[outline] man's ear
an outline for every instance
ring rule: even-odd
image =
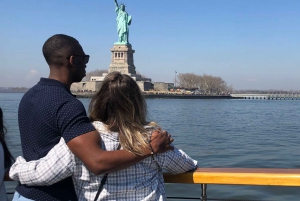
[[[74,56],[70,56],[70,60],[69,58],[70,63],[72,66],[75,65],[75,57]]]

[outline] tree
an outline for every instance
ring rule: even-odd
[[[177,81],[180,87],[187,88],[199,88],[200,86],[201,76],[197,75],[193,73],[188,73],[182,74],[184,73],[179,73],[177,77],[178,78]]]
[[[221,77],[217,77],[210,75],[203,74],[202,76],[194,74],[195,73],[181,73],[179,74],[178,75],[178,82],[180,87],[191,89],[193,88],[200,89],[206,94],[225,94],[232,93],[233,89],[232,86],[228,87],[226,83]]]

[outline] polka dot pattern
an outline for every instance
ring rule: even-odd
[[[61,136],[67,142],[78,136],[94,130],[96,130],[89,121],[82,103],[73,96],[68,88],[60,82],[52,79],[41,78],[40,82],[29,90],[23,97],[19,106],[18,117],[22,146],[23,156],[27,161],[36,160],[44,156],[58,143]],[[16,189],[24,197],[34,200],[52,201],[59,200],[77,200],[72,180],[70,177],[50,186],[42,186],[38,187],[34,186],[28,186],[19,184]]]

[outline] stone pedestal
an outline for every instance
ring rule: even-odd
[[[134,62],[133,55],[135,51],[130,44],[114,44],[113,48],[111,48],[112,55],[111,60],[111,64],[110,62],[108,73],[105,73],[102,74],[102,76],[95,76],[91,77],[91,81],[97,81],[102,83],[105,78],[107,74],[111,72],[117,71],[123,74],[127,74],[128,75],[134,80],[135,80],[142,91],[146,91],[151,90],[153,89],[153,85],[150,78],[146,78],[141,76],[141,75],[136,73]]]
[[[131,44],[114,44],[113,48],[111,48],[112,55],[111,58],[111,63],[109,67],[108,73],[116,71],[123,73],[121,74],[126,74],[133,78],[136,81],[151,82],[151,79],[142,77],[141,75],[136,73],[133,56],[135,50],[133,50]],[[103,74],[104,78],[107,74]]]
[[[111,49],[112,55],[111,59],[111,63],[109,66],[109,73],[112,72],[117,71],[122,73],[123,74],[136,74],[136,72],[134,64],[133,53],[136,51],[134,50],[133,50],[130,44],[115,44]]]

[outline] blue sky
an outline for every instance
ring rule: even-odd
[[[123,0],[126,6],[126,10],[133,18],[130,28],[130,41],[136,52],[134,55],[136,70],[155,81],[174,82],[175,70],[179,73],[185,73],[208,74],[221,77],[236,89],[271,89],[300,90],[300,0],[171,0],[138,0]],[[86,53],[91,56],[87,71],[98,69],[108,69],[110,62],[111,54],[110,49],[117,40],[114,0],[90,0],[86,1],[72,0],[53,0],[49,1],[35,0],[0,0],[0,87],[20,86],[31,87],[42,77],[48,77],[49,69],[43,57],[41,49],[46,39],[55,34],[62,33],[72,36],[79,40]]]

